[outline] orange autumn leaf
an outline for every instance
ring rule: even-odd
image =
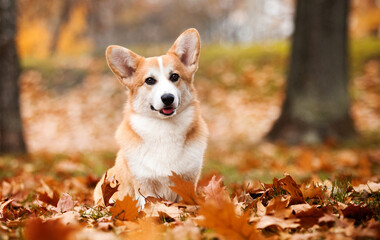
[[[195,188],[194,183],[185,180],[179,175],[172,171],[172,175],[168,178],[176,185],[174,186],[170,186],[170,189],[176,193],[182,198],[185,203],[191,205],[195,205],[199,202],[199,198],[195,191]]]
[[[127,235],[129,240],[130,239],[153,240],[164,239],[162,235],[165,229],[163,225],[158,225],[154,219],[150,218],[145,218],[143,219],[139,219],[137,227]]]
[[[221,203],[218,203],[214,200],[210,200],[204,202],[200,207],[199,214],[203,216],[204,219],[198,220],[198,224],[205,227],[210,228],[214,230],[219,234],[223,236],[227,239],[239,240],[248,239],[261,239],[262,237],[260,233],[256,229],[255,225],[248,224],[249,218],[249,210],[243,216],[237,216],[235,212],[235,205],[229,200],[225,200]]]
[[[133,199],[130,195],[126,195],[122,201],[118,200],[114,203],[116,204],[110,208],[110,212],[112,213],[112,217],[119,220],[126,221],[132,221],[136,219],[139,213],[137,205],[138,201]]]
[[[113,194],[118,191],[119,184],[118,180],[113,177],[109,178],[107,178],[107,173],[106,171],[104,178],[104,180],[101,186],[102,193],[105,207],[110,205],[109,201]],[[113,188],[110,184],[115,185]]]

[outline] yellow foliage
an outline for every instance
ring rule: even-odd
[[[83,36],[83,34],[86,28],[86,15],[87,13],[85,7],[76,7],[71,14],[70,19],[66,26],[63,27],[60,38],[58,44],[57,53],[64,55],[73,55],[82,54],[91,51],[92,47],[92,43],[90,39]]]
[[[19,18],[18,25],[17,43],[19,54],[21,58],[29,57],[33,57],[42,58],[49,56],[49,44],[51,40],[51,36],[45,24],[40,20],[36,20],[32,21],[28,19]]]
[[[55,30],[49,29],[48,25],[43,17],[39,18],[21,17],[18,20],[18,25],[17,44],[21,58],[31,57],[34,58],[45,58],[49,56],[53,38],[52,34]],[[86,29],[86,8],[79,6],[74,9],[70,15],[70,18],[67,24],[62,27],[58,41],[57,53],[61,55],[69,55],[69,56],[82,54],[92,50],[92,43],[90,39],[84,36]]]

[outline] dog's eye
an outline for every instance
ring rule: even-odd
[[[146,84],[150,85],[154,85],[156,82],[156,80],[154,78],[150,77],[148,77],[145,81]]]
[[[173,83],[174,82],[178,81],[179,77],[179,75],[175,73],[173,73],[172,75],[171,73],[170,79]]]

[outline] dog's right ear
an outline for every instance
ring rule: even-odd
[[[126,48],[120,46],[112,45],[107,48],[106,52],[106,56],[107,62],[109,66],[112,71],[117,77],[122,84],[128,87],[132,83],[133,75],[136,70],[140,60],[143,58]]]

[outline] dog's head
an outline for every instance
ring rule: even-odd
[[[198,63],[200,51],[200,38],[196,29],[189,29],[181,34],[170,49],[167,54],[159,57],[145,58],[136,54],[128,49],[118,46],[108,46],[106,53],[107,63],[120,82],[128,88],[129,96],[128,102],[130,106],[136,113],[148,116],[163,118],[167,118],[180,112],[188,106],[194,101],[194,94],[193,82],[194,74],[198,68]]]

